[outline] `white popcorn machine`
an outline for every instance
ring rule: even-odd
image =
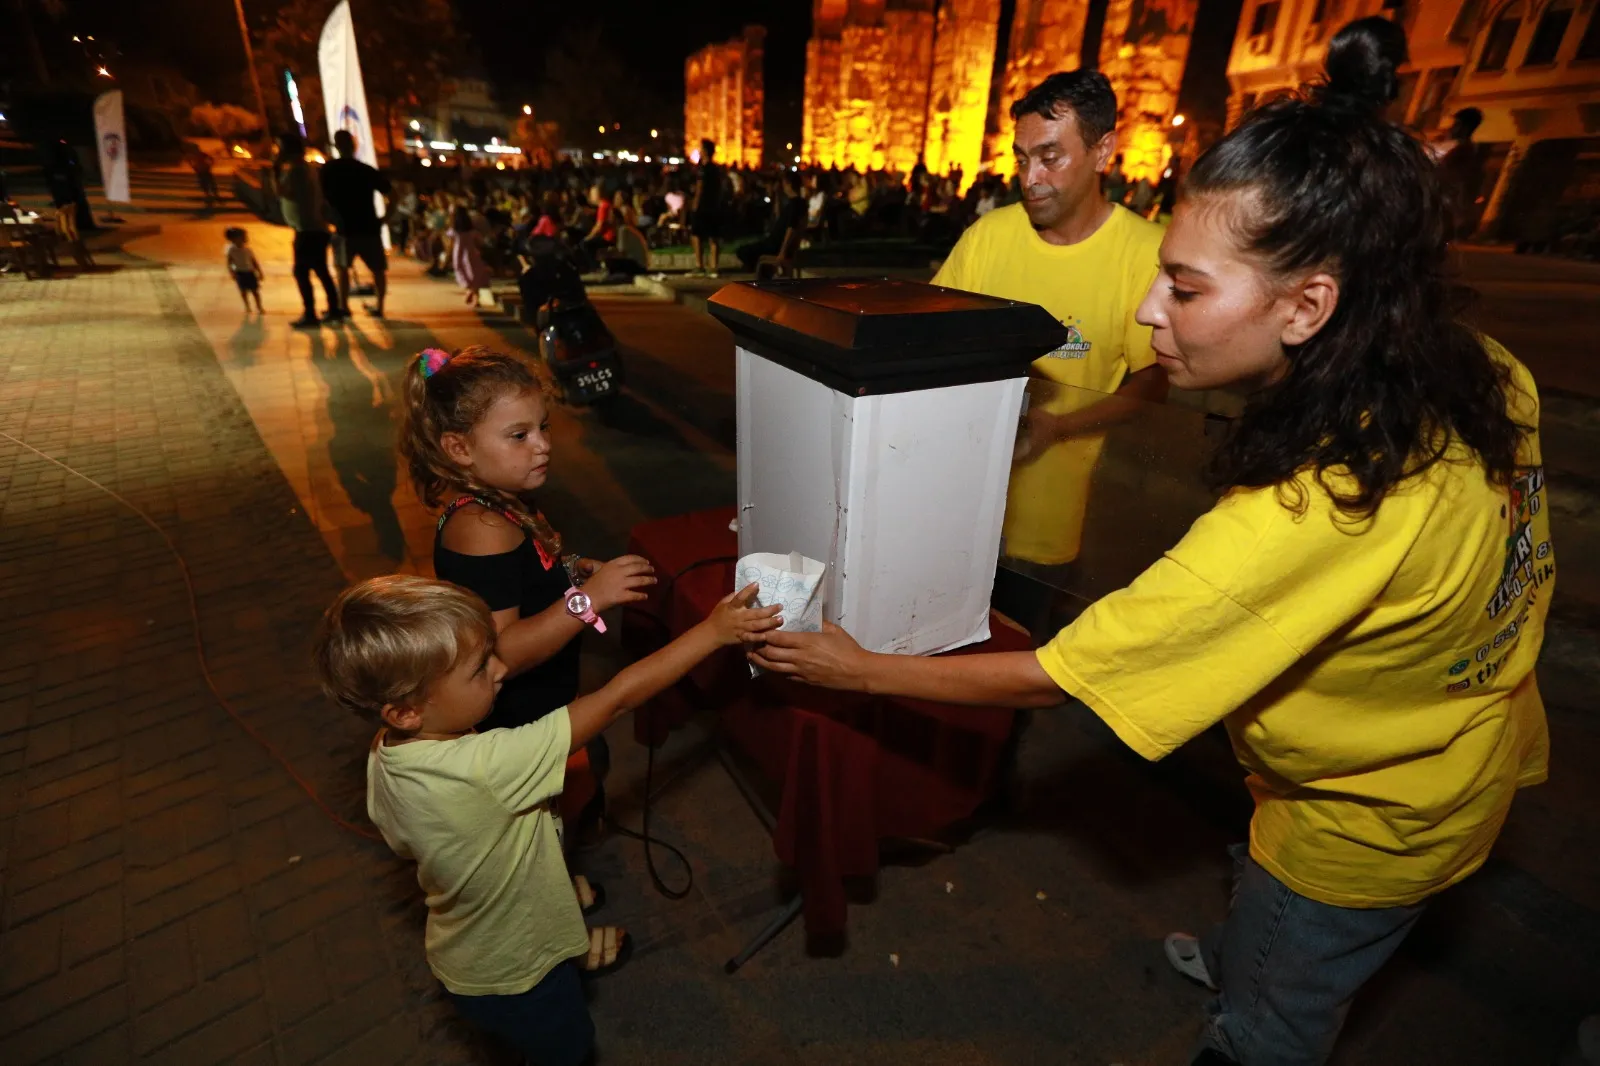
[[[825,564],[822,612],[871,651],[932,654],[989,639],[988,614],[1017,428],[1029,363],[1065,341],[1065,328],[1041,307],[908,281],[817,278],[727,285],[710,300],[708,310],[732,330],[736,344],[739,555],[797,553]]]

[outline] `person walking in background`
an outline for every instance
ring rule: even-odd
[[[606,194],[602,183],[596,181],[588,191],[589,203],[595,208],[595,218],[591,228],[582,239],[581,244],[587,257],[595,267],[603,265],[605,251],[615,246],[617,221],[616,206]]]
[[[723,168],[714,161],[716,145],[710,139],[701,141],[701,160],[697,173],[690,213],[691,240],[696,262],[696,273],[707,274],[706,260],[703,251],[703,242],[710,245],[710,277],[717,277],[719,270],[719,242],[721,238],[725,211],[724,197],[726,190],[726,181]]]
[[[1475,230],[1477,221],[1476,203],[1484,183],[1485,161],[1480,146],[1473,141],[1473,135],[1484,119],[1480,109],[1469,107],[1456,112],[1446,138],[1428,145],[1429,154],[1436,162],[1441,183],[1444,187],[1452,215],[1452,234],[1457,239],[1468,236]]]
[[[331,210],[335,227],[334,258],[341,307],[349,308],[350,269],[357,257],[372,271],[375,304],[366,304],[364,309],[379,319],[384,316],[387,260],[381,234],[382,222],[375,207],[375,194],[391,194],[390,182],[382,172],[356,158],[354,137],[349,131],[341,129],[334,134],[334,144],[339,156],[323,168],[322,183],[325,202]]]
[[[323,205],[323,194],[317,172],[305,160],[305,143],[298,134],[291,132],[282,135],[276,173],[284,221],[294,230],[293,247],[293,272],[303,303],[303,315],[292,324],[296,328],[311,328],[318,325],[311,276],[314,272],[322,284],[328,303],[324,317],[331,322],[348,316],[328,269],[327,256],[330,240]]]
[[[203,196],[205,209],[210,210],[220,199],[213,170],[213,161],[211,156],[196,145],[190,156],[189,163],[196,178],[198,186]]]
[[[1111,168],[1105,176],[1104,185],[1106,199],[1113,204],[1123,204],[1128,194],[1129,184],[1123,165],[1124,158],[1122,154],[1117,154]]]
[[[257,258],[248,244],[248,232],[242,227],[230,227],[223,232],[228,242],[225,255],[228,268],[239,290],[247,313],[250,309],[250,302],[253,294],[257,312],[264,313],[258,284],[264,275]]]
[[[451,259],[458,285],[466,290],[466,303],[470,306],[477,304],[479,290],[490,286],[491,274],[482,254],[483,234],[474,226],[469,209],[464,205],[458,205],[454,211],[449,237],[451,241]]]

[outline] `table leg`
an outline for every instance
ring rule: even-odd
[[[771,921],[736,955],[725,964],[725,973],[732,975],[756,954],[763,947],[772,940],[801,912],[803,905],[803,896],[797,893]]]

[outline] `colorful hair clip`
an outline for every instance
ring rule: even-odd
[[[426,348],[418,356],[420,372],[424,379],[430,378],[446,365],[451,359],[450,353],[440,348]]]

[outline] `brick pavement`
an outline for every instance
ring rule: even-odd
[[[420,956],[420,920],[411,874],[381,848],[336,829],[257,745],[220,711],[199,679],[183,587],[163,543],[124,508],[79,480],[0,439],[0,933],[0,1058],[8,1063],[455,1062],[479,1058],[438,999]],[[335,715],[316,692],[305,659],[309,624],[343,580],[163,270],[130,270],[34,283],[0,282],[0,427],[116,488],[167,528],[190,562],[217,682],[238,708],[348,815],[360,810],[358,759],[366,727]]]

